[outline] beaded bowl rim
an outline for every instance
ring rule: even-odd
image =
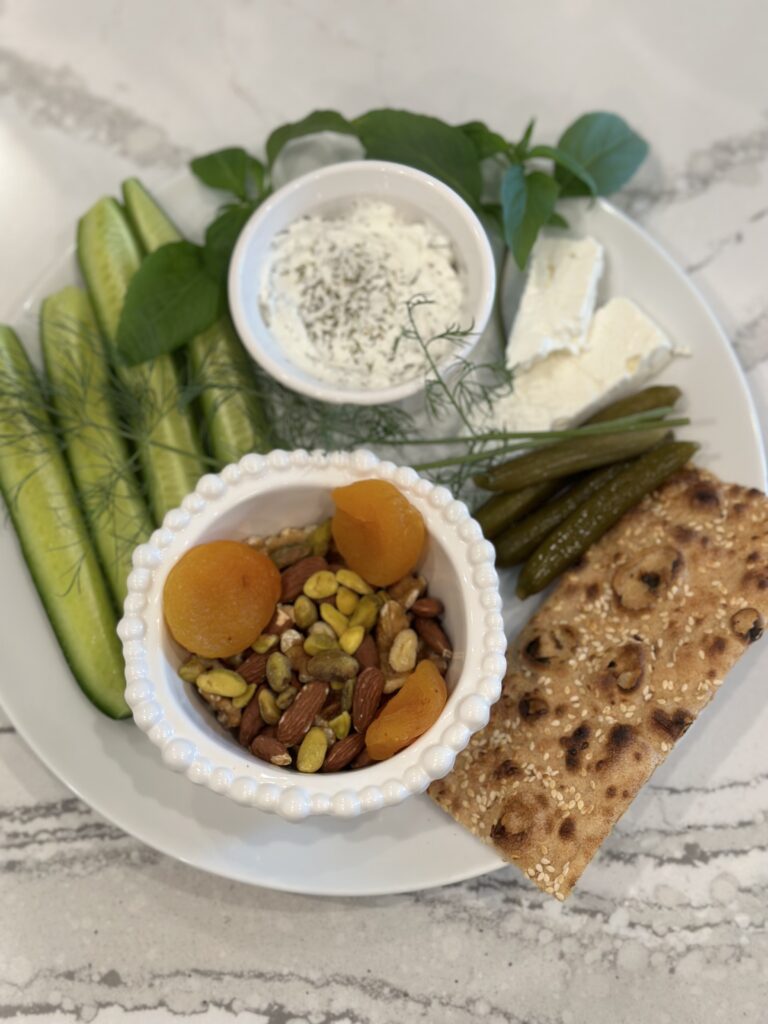
[[[498,699],[506,666],[506,644],[493,548],[463,502],[456,500],[446,488],[432,484],[411,468],[383,461],[367,450],[335,453],[275,450],[268,455],[249,454],[215,474],[204,475],[178,508],[169,512],[158,530],[134,551],[123,615],[118,627],[126,665],[126,697],[136,723],[160,751],[165,766],[237,802],[296,821],[317,814],[350,817],[398,804],[447,774],[473,734],[487,724],[492,704]],[[440,718],[427,732],[393,758],[352,772],[302,775],[258,761],[232,744],[232,751],[224,750],[211,733],[184,717],[179,701],[164,682],[167,672],[161,640],[165,630],[159,597],[168,569],[221,515],[257,496],[271,494],[289,485],[336,486],[366,477],[391,481],[423,514],[428,533],[436,536],[458,579],[463,598],[467,643],[464,663]]]

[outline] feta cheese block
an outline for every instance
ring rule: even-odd
[[[555,352],[527,369],[515,371],[514,390],[494,404],[493,428],[512,430],[544,430],[565,428],[582,420],[604,405],[636,390],[668,364],[675,352],[673,344],[656,323],[628,298],[614,298],[596,312],[589,328],[586,347],[580,352]]]
[[[594,310],[598,284],[604,268],[604,251],[602,245],[591,237],[575,239],[542,235],[532,251],[530,269],[507,346],[506,359],[508,368],[526,369],[556,351],[578,352],[585,346],[588,328]]]

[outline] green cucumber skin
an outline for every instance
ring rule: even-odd
[[[131,225],[139,242],[148,254],[166,244],[181,241],[183,237],[171,220],[152,198],[138,179],[131,178],[122,183],[122,193],[126,211]]]
[[[125,683],[123,661],[110,594],[80,511],[74,487],[54,433],[40,433],[46,416],[41,392],[31,364],[13,330],[0,325],[0,373],[22,398],[17,402],[5,400],[0,416],[4,434],[24,438],[21,446],[7,440],[0,450],[0,485],[28,567],[59,644],[79,686],[91,702],[111,718],[122,719],[132,715],[124,697]],[[76,580],[67,579],[78,565]],[[36,425],[30,423],[29,412],[34,412]]]
[[[180,405],[180,383],[174,362],[169,355],[160,356],[148,363],[132,367],[121,365],[116,348],[117,329],[127,288],[142,259],[141,251],[123,210],[113,198],[105,197],[98,201],[81,219],[78,226],[78,258],[99,325],[108,344],[110,355],[123,382],[135,398],[134,424],[139,438],[137,447],[155,521],[160,523],[167,512],[180,504],[183,497],[191,491],[204,471],[199,440],[189,408]]]
[[[132,550],[151,535],[153,523],[130,464],[127,446],[121,434],[117,417],[109,401],[109,369],[90,302],[82,289],[70,286],[48,297],[42,305],[40,327],[44,363],[57,418],[66,440],[65,455],[75,482],[94,542],[118,608],[122,607],[127,591],[126,579],[131,569]]]
[[[249,452],[267,453],[271,450],[270,435],[262,408],[253,398],[243,391],[243,387],[253,387],[255,382],[253,367],[228,317],[219,320],[206,331],[194,338],[188,346],[192,380],[212,382],[202,389],[200,400],[207,425],[207,442],[214,457],[222,466],[236,461]]]
[[[201,404],[207,426],[206,439],[212,455],[222,466],[235,461],[250,452],[268,453],[271,449],[270,434],[263,410],[254,397],[247,394],[255,380],[252,364],[228,318],[223,318],[188,343],[189,359],[192,379],[203,385],[208,379],[212,384],[201,389]],[[165,244],[182,240],[183,236],[138,179],[132,178],[123,182],[122,191],[128,216],[141,244],[148,253]]]

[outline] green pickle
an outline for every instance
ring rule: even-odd
[[[552,531],[532,554],[521,570],[517,586],[517,597],[525,598],[544,589],[550,582],[572,565],[630,509],[689,461],[698,448],[697,444],[689,442],[670,442],[661,445],[642,456],[594,493]]]

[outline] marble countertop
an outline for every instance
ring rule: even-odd
[[[688,789],[651,786],[642,811],[607,842],[596,867],[604,884],[578,891],[564,907],[538,894],[511,868],[470,882],[414,895],[351,900],[289,896],[210,877],[149,850],[93,813],[42,767],[0,711],[0,1018],[19,1021],[163,1024],[172,1021],[367,1024],[432,1020],[441,1024],[595,1024],[766,1021],[768,1001],[768,711],[761,711],[723,771]],[[536,113],[540,137],[552,140],[567,122],[586,109],[616,109],[652,142],[652,157],[619,201],[685,266],[732,336],[768,424],[768,323],[768,124],[764,55],[768,10],[761,0],[617,3],[606,0],[555,0],[545,4],[334,0],[71,0],[0,0],[0,214],[6,255],[0,276],[0,320],[10,315],[40,272],[70,242],[75,218],[97,197],[134,172],[156,185],[183,167],[190,155],[234,142],[256,147],[272,126],[323,105],[352,114],[380,104],[422,109],[458,122],[478,116],[514,135]],[[649,857],[657,863],[657,883],[651,892],[633,892],[633,871]]]

